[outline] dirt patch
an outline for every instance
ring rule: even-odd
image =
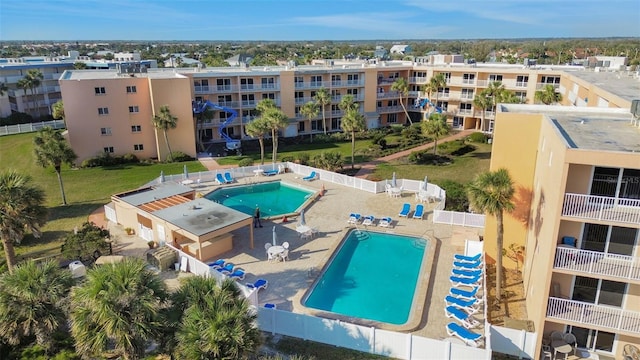
[[[505,326],[505,320],[528,320],[526,309],[524,286],[521,272],[515,270],[507,269],[503,270],[502,297],[500,304],[496,300],[496,284],[495,265],[487,264],[487,284],[486,288],[489,289],[488,298],[489,310],[488,319],[491,324],[496,325]]]

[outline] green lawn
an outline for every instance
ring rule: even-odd
[[[60,239],[65,233],[82,224],[90,213],[108,202],[112,194],[136,188],[159,176],[161,170],[166,174],[181,174],[185,163],[190,173],[207,170],[198,161],[170,164],[144,164],[126,165],[108,168],[72,169],[68,167],[63,167],[62,174],[68,205],[61,207],[62,200],[56,175],[53,168],[42,168],[34,162],[32,152],[32,140],[34,133],[0,136],[0,153],[2,158],[0,162],[0,171],[15,170],[20,173],[31,175],[34,183],[46,192],[46,205],[49,209],[48,221],[43,230],[43,235],[39,240],[28,235],[20,246],[16,246],[16,253],[23,256],[38,257],[55,254],[61,243]]]
[[[453,163],[449,165],[414,165],[409,163],[405,157],[401,159],[387,163],[379,164],[376,168],[371,178],[375,180],[391,179],[393,172],[396,172],[396,177],[417,180],[423,180],[426,175],[430,182],[438,183],[439,181],[447,179],[462,183],[466,183],[472,180],[476,174],[489,170],[491,151],[491,144],[472,143],[476,150],[459,157],[455,157]]]

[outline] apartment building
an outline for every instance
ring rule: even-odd
[[[547,343],[551,331],[571,332],[576,336],[578,347],[586,348],[608,358],[622,359],[623,347],[627,344],[640,345],[640,128],[634,125],[633,117],[629,110],[619,108],[530,105],[500,105],[495,122],[491,169],[507,168],[516,185],[515,210],[504,217],[504,249],[511,250],[511,244],[522,247],[525,257],[520,265],[505,258],[505,266],[513,268],[518,266],[523,274],[527,313],[539,335],[536,358],[540,355],[543,343]],[[496,226],[494,218],[488,216],[485,231],[485,248],[490,259],[496,256]],[[589,96],[589,105],[597,98]]]
[[[35,118],[52,114],[52,105],[63,98],[58,81],[63,72],[74,68],[74,62],[84,62],[88,68],[101,69],[115,68],[124,64],[136,63],[148,68],[157,68],[157,60],[140,60],[140,53],[117,53],[113,60],[92,60],[86,56],[80,56],[77,51],[70,51],[67,56],[39,56],[16,58],[0,58],[0,83],[4,83],[8,89],[0,98],[0,117],[5,117],[17,112],[26,113]],[[28,71],[33,69],[38,70],[44,75],[39,85],[33,89],[34,93],[29,89],[22,89],[18,86],[18,82],[25,77]]]
[[[424,120],[434,109],[418,105],[427,95],[421,90],[435,74],[444,73],[448,85],[431,95],[431,102],[441,109],[454,129],[477,129],[491,133],[495,116],[491,110],[484,112],[473,105],[473,97],[494,81],[498,81],[526,103],[533,103],[535,91],[550,83],[563,93],[563,104],[630,108],[630,100],[600,89],[588,81],[574,76],[581,68],[572,67],[548,68],[525,68],[521,66],[474,64],[468,65],[459,63],[434,66],[403,61],[373,62],[344,61],[334,60],[321,65],[236,68],[209,68],[149,69],[144,73],[124,73],[116,69],[104,70],[105,73],[70,70],[60,80],[64,99],[73,94],[73,103],[90,104],[97,98],[93,92],[83,93],[72,89],[102,87],[99,82],[127,83],[133,81],[131,77],[172,79],[180,83],[188,79],[189,89],[184,93],[181,85],[175,87],[175,99],[184,99],[184,106],[191,106],[192,101],[201,102],[208,101],[237,112],[237,118],[229,120],[230,112],[217,111],[212,119],[199,119],[195,125],[206,142],[222,142],[220,130],[233,139],[248,140],[243,126],[257,117],[256,104],[263,99],[272,99],[291,120],[290,125],[280,133],[285,137],[302,136],[341,131],[340,121],[343,114],[338,105],[341,98],[347,95],[353,96],[365,118],[368,129],[408,123],[405,106],[412,122]],[[106,116],[94,109],[88,113],[74,108],[65,101],[66,120],[71,137],[83,137],[85,146],[72,144],[81,161],[105,149],[118,155],[131,152],[132,140],[125,140],[126,146],[103,146],[104,138],[101,121]],[[148,126],[158,106],[145,115],[140,111],[137,124],[123,121],[129,117],[120,117],[110,125],[111,132],[120,127],[119,136],[139,137],[141,132],[153,130]],[[309,119],[300,113],[301,106],[313,99],[320,88],[328,89],[332,102],[322,111],[316,117]],[[169,142],[183,149],[194,149],[185,152],[195,157],[195,135],[181,137]],[[145,103],[156,103],[150,80],[138,85],[139,96],[149,96]],[[408,96],[402,96],[391,87],[398,78],[406,78],[410,86]],[[159,149],[163,147],[144,143],[139,155],[162,159],[162,154],[149,154],[146,149]],[[115,106],[117,100],[107,93],[98,98]],[[179,129],[190,122],[184,114],[178,124]],[[581,103],[586,94],[592,94],[592,101]],[[131,132],[132,125],[141,125],[142,131]],[[91,121],[78,115],[91,116]],[[124,110],[131,104],[121,104]],[[184,134],[194,133],[185,129]]]

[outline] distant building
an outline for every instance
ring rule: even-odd
[[[587,62],[584,66],[591,68],[597,68],[605,70],[615,70],[613,71],[623,70],[626,66],[628,62],[627,57],[617,56],[592,56],[587,58]]]
[[[412,50],[410,46],[408,45],[393,45],[390,49],[390,53],[393,54],[403,54],[403,55],[411,52]]]
[[[224,60],[231,66],[239,66],[250,65],[253,59],[253,57],[249,55],[245,54],[238,54]]]
[[[378,59],[385,60],[388,58],[388,51],[382,46],[376,46],[376,48],[374,51],[374,57]]]

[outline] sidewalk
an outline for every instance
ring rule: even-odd
[[[372,173],[375,168],[378,164],[398,159],[410,155],[412,152],[424,150],[434,146],[434,142],[430,142],[416,147],[379,158],[370,162],[365,163],[361,164],[361,168],[355,176],[361,178],[365,178]],[[442,143],[467,137],[477,130],[463,130],[453,135],[440,139],[439,138],[439,142]]]
[[[198,157],[198,159],[202,165],[206,167],[209,171],[213,170],[224,169],[237,167],[237,165],[219,165],[217,161],[216,161],[214,157]]]

